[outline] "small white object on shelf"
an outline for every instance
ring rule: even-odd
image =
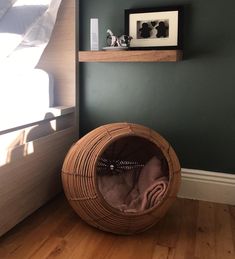
[[[91,18],[90,21],[90,44],[91,50],[99,50],[99,37],[98,33],[99,35],[98,24],[98,18]]]

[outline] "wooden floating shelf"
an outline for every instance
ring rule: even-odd
[[[79,51],[78,54],[78,61],[81,62],[174,62],[178,61],[182,59],[182,51],[180,50],[128,50],[124,51]]]

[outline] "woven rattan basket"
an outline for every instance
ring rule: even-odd
[[[89,224],[95,227],[105,231],[126,235],[144,231],[158,222],[165,214],[176,197],[180,182],[180,165],[177,157],[173,149],[164,138],[154,131],[141,125],[125,123],[114,123],[99,127],[86,135],[71,147],[65,159],[62,170],[62,179],[64,191],[69,202],[78,215]],[[155,154],[164,158],[166,165],[169,182],[166,193],[158,205],[146,210],[134,213],[125,212],[121,211],[114,207],[105,200],[98,186],[97,180],[100,174],[109,173],[111,169],[117,173],[125,173],[131,170],[141,168]]]

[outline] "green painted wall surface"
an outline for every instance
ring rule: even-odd
[[[224,172],[235,173],[235,77],[235,18],[234,14],[235,6],[235,0],[217,0],[212,1],[196,0],[172,1],[136,0],[80,0],[80,49],[89,51],[89,19],[95,17],[99,18],[100,38],[100,48],[105,46],[106,29],[110,28],[114,33],[119,35],[124,33],[124,9],[133,8],[181,5],[185,6],[184,23],[184,60],[177,63],[92,63],[80,64],[80,121],[81,133],[84,134],[98,126],[108,123],[120,121],[126,121],[143,124],[156,130],[170,142],[178,154],[182,167]]]

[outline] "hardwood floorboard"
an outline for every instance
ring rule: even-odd
[[[180,218],[180,222],[179,231],[174,248],[175,248],[171,257],[172,258],[186,258],[184,259],[194,258],[196,238],[197,227],[198,207],[198,201],[182,199],[180,201],[181,205],[178,210],[178,211],[175,212],[175,217],[179,217]]]
[[[230,259],[235,258],[235,207],[207,202],[183,199],[178,199],[173,205],[164,218],[159,221],[159,223],[146,232],[131,236],[122,236],[109,233],[103,232],[88,225],[80,219],[68,204],[63,195],[62,194],[36,212],[2,237],[0,239],[0,259],[44,259],[48,258],[65,259],[118,259],[120,258],[141,259]]]
[[[229,258],[234,259],[235,257],[235,252],[233,240],[233,236],[231,223],[230,218],[229,208],[227,205],[215,204],[215,219],[216,225],[215,238],[216,248],[215,246],[216,254],[217,258]]]
[[[69,207],[64,203],[57,203],[58,207],[44,215],[45,219],[38,225],[34,226],[31,230],[25,233],[23,228],[21,228],[19,236],[17,238],[17,246],[12,249],[11,246],[15,244],[10,239],[8,242],[8,248],[6,249],[7,253],[3,258],[31,258],[34,253],[46,242],[48,238],[57,228],[60,224],[63,219],[67,216],[70,210],[65,209]],[[22,224],[27,224],[26,221]],[[20,235],[20,240],[19,238]]]
[[[216,259],[215,248],[215,204],[214,204],[207,202],[201,202],[200,200],[199,204],[199,208],[197,220],[197,229],[196,242],[196,246],[195,255],[199,258]]]
[[[233,247],[235,250],[235,206],[229,206],[230,221],[232,234],[233,240]]]

